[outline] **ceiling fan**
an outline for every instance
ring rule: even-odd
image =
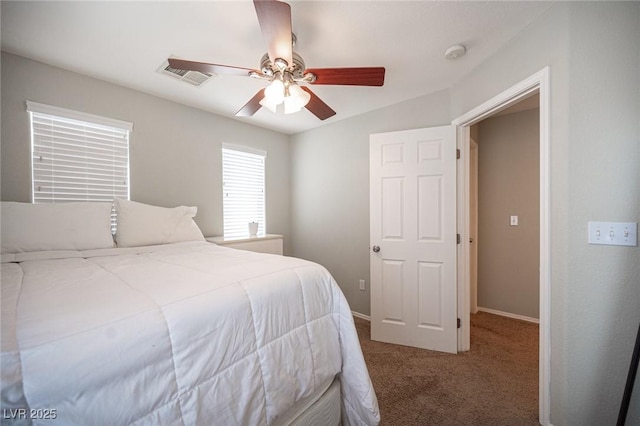
[[[303,58],[292,50],[296,38],[292,32],[290,4],[274,0],[254,0],[254,4],[263,37],[267,45],[267,53],[262,57],[259,70],[233,66],[190,61],[174,58],[168,58],[169,65],[175,69],[208,73],[246,76],[270,81],[270,85],[256,93],[236,114],[236,116],[251,117],[263,106],[275,113],[278,105],[284,103],[284,114],[300,111],[303,106],[322,121],[337,114],[307,87],[299,84],[374,86],[384,85],[385,67],[330,68],[306,68]]]

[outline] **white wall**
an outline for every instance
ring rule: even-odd
[[[285,251],[289,252],[287,243],[290,235],[289,140],[288,136],[171,102],[149,95],[3,52],[2,57],[2,157],[1,170],[2,200],[30,202],[30,147],[29,124],[24,101],[29,100],[85,112],[133,122],[135,127],[130,140],[131,199],[162,206],[197,205],[199,210],[195,219],[206,236],[221,235],[223,231],[221,169],[221,142],[227,142],[250,146],[267,151],[266,178],[268,232],[285,234]]]
[[[640,249],[587,245],[586,228],[588,220],[640,221],[640,49],[640,2],[561,2],[527,28],[494,56],[449,90],[330,125],[292,137],[292,222],[294,254],[324,263],[335,275],[354,310],[369,314],[369,293],[357,291],[357,279],[368,272],[368,134],[373,133],[445,124],[545,67],[550,65],[551,89],[551,278],[552,282],[551,331],[552,348],[551,421],[554,426],[615,424],[640,315]]]

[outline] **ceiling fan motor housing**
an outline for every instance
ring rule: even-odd
[[[304,71],[306,68],[303,58],[294,51],[292,55],[293,60],[293,64],[289,64],[283,71],[275,64],[270,61],[268,53],[265,53],[261,59],[260,64],[260,70],[267,76],[272,77],[278,72],[285,72],[289,73],[294,81],[299,81],[303,80]]]

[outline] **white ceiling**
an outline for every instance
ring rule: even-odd
[[[171,55],[186,59],[259,69],[259,60],[266,50],[260,31],[253,3],[247,0],[227,1],[58,2],[2,1],[1,18],[2,50],[225,116],[232,117],[266,82],[248,78],[224,75],[217,76],[200,87],[195,87],[155,71]],[[304,59],[308,67],[386,66],[385,86],[381,87],[329,86],[310,86],[314,92],[338,113],[323,122],[306,110],[291,115],[275,114],[263,108],[251,118],[235,118],[241,121],[289,134],[295,133],[437,91],[449,87],[506,44],[519,32],[551,6],[551,2],[497,1],[415,1],[291,1],[293,30],[298,40],[295,49]],[[459,42],[467,46],[467,55],[454,61],[445,59],[444,52],[450,46]]]

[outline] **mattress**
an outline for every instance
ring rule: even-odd
[[[294,423],[305,418],[291,412],[307,412],[305,402],[316,408],[335,397],[334,377],[339,376],[340,419],[343,424],[372,425],[379,423],[378,403],[362,355],[348,303],[330,274],[322,266],[300,259],[236,250],[199,241],[147,247],[74,251],[18,253],[2,257],[2,402],[5,422],[32,424],[106,424],[265,425]],[[33,419],[17,419],[21,413],[34,414]]]

